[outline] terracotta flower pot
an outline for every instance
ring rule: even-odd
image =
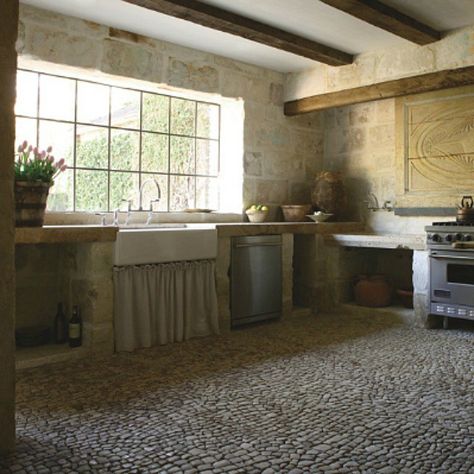
[[[21,181],[15,181],[15,219],[17,227],[40,227],[43,225],[47,199],[50,187],[50,183]]]
[[[383,307],[391,305],[392,293],[391,288],[384,275],[375,275],[371,276],[363,275],[359,275],[355,284],[354,289],[355,300],[358,305],[369,307]]]

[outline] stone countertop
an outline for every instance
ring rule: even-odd
[[[50,244],[73,243],[102,242],[112,242],[116,240],[116,235],[118,231],[118,227],[89,225],[69,225],[65,226],[24,227],[15,228],[15,244],[35,244],[46,243]]]
[[[323,223],[305,222],[275,222],[253,223],[233,223],[217,224],[216,227],[219,237],[241,236],[269,234],[282,234],[286,233],[297,234],[316,234],[351,233],[359,232],[363,231],[363,225],[358,222],[327,222]]]
[[[325,242],[331,244],[350,247],[378,248],[393,249],[426,250],[425,238],[425,234],[385,234],[363,233],[356,233],[350,232],[348,233],[332,233],[324,236]]]

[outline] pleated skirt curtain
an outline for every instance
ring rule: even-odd
[[[218,320],[217,299],[215,283],[215,262],[209,260],[167,263],[162,264],[114,267],[115,343],[116,351],[126,351],[187,340],[192,337],[218,333]]]

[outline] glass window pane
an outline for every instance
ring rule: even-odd
[[[137,173],[131,173],[111,172],[110,179],[110,210],[121,208],[122,199],[132,199],[132,208],[137,210],[138,206],[139,174]]]
[[[170,151],[171,173],[190,174],[195,173],[195,157],[194,148],[195,142],[194,138],[178,137],[171,136],[170,139]]]
[[[109,119],[109,87],[101,85],[86,82],[78,81],[77,102],[77,121],[79,122],[104,125],[108,125]]]
[[[40,121],[39,132],[39,149],[44,150],[50,146],[53,148],[52,153],[56,159],[64,158],[67,166],[74,166],[73,154],[74,138],[74,127],[72,124],[46,121]]]
[[[108,168],[108,130],[104,128],[98,127],[78,125],[76,131],[76,166],[90,168]]]
[[[191,176],[170,176],[170,211],[178,211],[195,207],[195,177]]]
[[[219,106],[215,105],[202,103],[197,103],[197,136],[206,138],[210,138],[217,139],[219,135]]]
[[[142,128],[146,130],[161,132],[168,132],[169,128],[169,104],[170,100],[169,97],[159,95],[143,93]]]
[[[195,102],[176,98],[171,98],[171,133],[184,135],[195,136],[195,113],[196,109]]]
[[[148,133],[142,133],[142,160],[141,167],[142,171],[157,172],[168,172],[168,136],[164,135]]]
[[[112,87],[111,118],[111,126],[136,129],[139,129],[140,99],[140,93],[138,92]]]
[[[107,211],[108,191],[108,171],[103,171],[76,170],[76,211]]]
[[[46,75],[40,75],[40,117],[45,118],[73,121],[75,110],[75,81],[70,79],[54,77]]]
[[[218,175],[219,151],[219,143],[215,141],[201,139],[197,139],[197,148],[196,152],[197,156],[196,161],[196,174],[213,175]]]
[[[19,70],[17,73],[17,81],[16,90],[17,94],[15,108],[15,114],[20,115],[27,115],[37,117],[38,83],[38,74]]]
[[[69,169],[61,173],[56,177],[54,184],[50,189],[47,205],[47,209],[50,211],[73,211],[73,192],[74,180],[73,178],[74,170]]]
[[[213,210],[218,209],[218,193],[217,178],[202,178],[196,177],[196,207],[206,209],[211,209]]]
[[[30,145],[36,146],[37,142],[37,119],[16,118],[16,131],[15,150],[26,140]]]
[[[157,199],[157,192],[156,184],[152,181],[156,180],[160,188],[161,196],[158,203],[153,202],[153,211],[167,211],[168,180],[167,176],[152,174],[142,174],[142,205],[144,209],[149,209],[151,201]]]
[[[111,169],[131,171],[138,171],[139,167],[139,132],[133,132],[122,130],[112,130],[111,135]]]

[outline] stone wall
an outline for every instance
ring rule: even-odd
[[[474,25],[451,32],[439,41],[423,46],[412,45],[400,46],[381,51],[365,53],[358,56],[352,64],[346,66],[334,67],[321,64],[310,70],[297,73],[288,74],[285,83],[285,100],[292,100],[313,95],[341,90],[390,80],[443,70],[468,66],[474,64]]]
[[[18,0],[8,0],[0,2],[0,17],[4,19],[0,33],[0,93],[0,249],[0,382],[0,454],[14,449],[15,439],[15,379],[14,356],[14,290],[15,286],[14,253],[13,189],[13,169],[12,165],[14,149],[14,117],[13,112],[15,96],[16,59],[15,44],[17,34]]]
[[[39,60],[96,73],[145,81],[162,87],[190,91],[228,98],[241,98],[244,103],[245,120],[243,130],[243,154],[237,158],[243,161],[244,176],[243,183],[243,206],[254,202],[271,204],[277,206],[283,203],[301,203],[309,200],[308,179],[321,167],[323,135],[317,116],[292,118],[285,117],[282,110],[284,78],[283,74],[161,41],[117,30],[93,23],[22,5],[20,11],[20,39],[18,45],[21,65],[32,65],[31,60]]]

